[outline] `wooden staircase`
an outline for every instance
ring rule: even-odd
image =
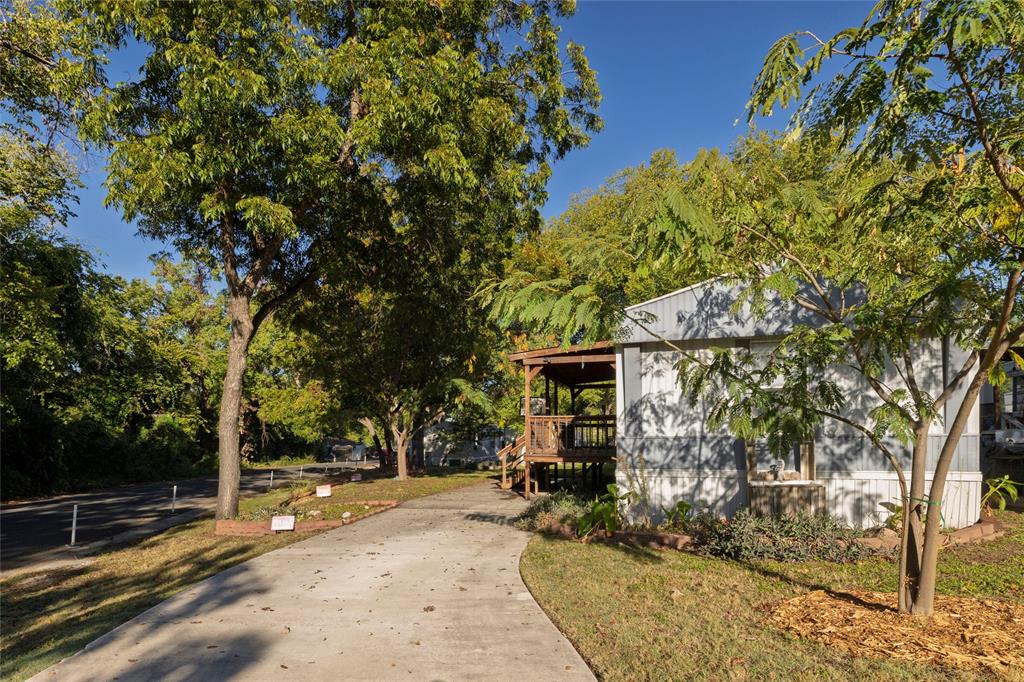
[[[502,465],[502,475],[501,488],[507,490],[524,483],[526,473],[525,462],[526,443],[525,436],[519,436],[514,442],[498,451],[497,455]]]

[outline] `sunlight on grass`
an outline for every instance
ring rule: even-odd
[[[816,643],[803,641],[762,625],[765,606],[815,588],[895,590],[896,566],[879,558],[852,564],[803,563],[795,564],[770,563],[744,564],[671,551],[642,550],[596,544],[589,545],[538,536],[532,539],[521,561],[521,572],[534,597],[585,658],[599,678],[609,680],[722,679],[971,679],[970,674],[887,660],[855,658]],[[940,588],[943,593],[1024,601],[1020,584],[1024,570],[1024,514],[1005,517],[1013,526],[1006,537],[988,544],[943,549]]]

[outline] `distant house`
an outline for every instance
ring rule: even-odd
[[[491,425],[483,428],[470,439],[463,440],[452,437],[453,423],[446,419],[427,428],[424,435],[424,448],[428,464],[438,466],[451,463],[464,464],[494,460],[498,451],[516,438],[512,430]]]
[[[620,485],[644,494],[654,510],[682,499],[727,516],[773,491],[762,473],[774,462],[762,444],[747,444],[724,431],[710,431],[706,426],[706,405],[699,401],[693,407],[679,388],[675,366],[680,354],[666,345],[663,338],[689,352],[719,346],[757,353],[769,351],[797,324],[814,325],[817,318],[797,305],[776,300],[766,315],[754,317],[747,308],[733,309],[739,290],[714,279],[631,307],[630,316],[647,318],[649,322],[629,327],[615,345],[616,429],[617,480]],[[812,441],[795,450],[785,463],[800,480],[789,483],[799,499],[816,499],[829,513],[861,528],[877,524],[889,514],[882,503],[900,503],[897,476],[882,453],[860,432],[836,420],[826,420]],[[977,404],[954,456],[941,509],[946,526],[960,527],[974,523],[979,518],[982,481],[979,459],[979,410]],[[937,339],[923,344],[915,363],[925,379],[922,389],[934,395],[962,363],[966,354],[953,344]],[[851,399],[844,409],[844,415],[867,423],[864,418],[879,400],[860,375],[850,368],[834,367],[830,376],[848,389]],[[943,423],[950,423],[962,400],[962,392],[946,403],[944,419],[936,420],[929,439],[929,478],[945,436]],[[909,449],[893,441],[892,448],[905,457],[909,476]],[[797,487],[808,486],[806,496]]]

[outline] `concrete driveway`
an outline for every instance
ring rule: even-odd
[[[291,680],[477,680],[481,679],[594,680],[583,660],[537,605],[520,578],[517,563],[530,535],[509,525],[525,504],[518,496],[497,490],[489,483],[408,502],[395,509],[258,557],[221,573],[160,604],[87,646],[83,651],[37,675],[33,680]]]

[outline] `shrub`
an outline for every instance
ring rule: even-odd
[[[188,476],[193,473],[192,463],[200,459],[202,454],[193,435],[181,422],[171,415],[162,415],[157,417],[151,427],[143,429],[134,448],[135,452],[128,461],[126,471],[129,478],[135,480],[150,480]]]
[[[756,516],[742,509],[730,520],[722,520],[707,514],[698,515],[689,522],[688,529],[698,550],[709,555],[744,561],[768,560],[783,561],[801,561],[820,560],[843,563],[856,560],[865,555],[866,549],[853,541],[857,534],[841,521],[825,515],[812,516],[801,514],[795,516],[773,517]]]
[[[630,503],[636,499],[636,494],[631,491],[621,493],[619,487],[615,484],[609,484],[604,495],[597,497],[591,502],[588,510],[580,516],[577,522],[577,534],[581,537],[585,537],[596,530],[603,528],[607,533],[612,533],[620,528],[622,524],[621,507]]]
[[[570,492],[561,490],[548,495],[535,498],[520,516],[516,524],[521,529],[535,531],[545,528],[553,522],[564,523],[574,523],[578,517],[586,512],[588,504],[586,500]]]
[[[1024,486],[1024,484],[1012,481],[1009,475],[985,480],[987,491],[983,496],[981,500],[981,506],[984,511],[990,508],[997,508],[1003,512],[1006,508],[1008,502],[1016,502],[1019,495],[1017,486]]]
[[[690,523],[693,510],[693,505],[685,500],[679,500],[673,508],[661,507],[665,520],[658,526],[658,530],[671,533],[685,533]]]

